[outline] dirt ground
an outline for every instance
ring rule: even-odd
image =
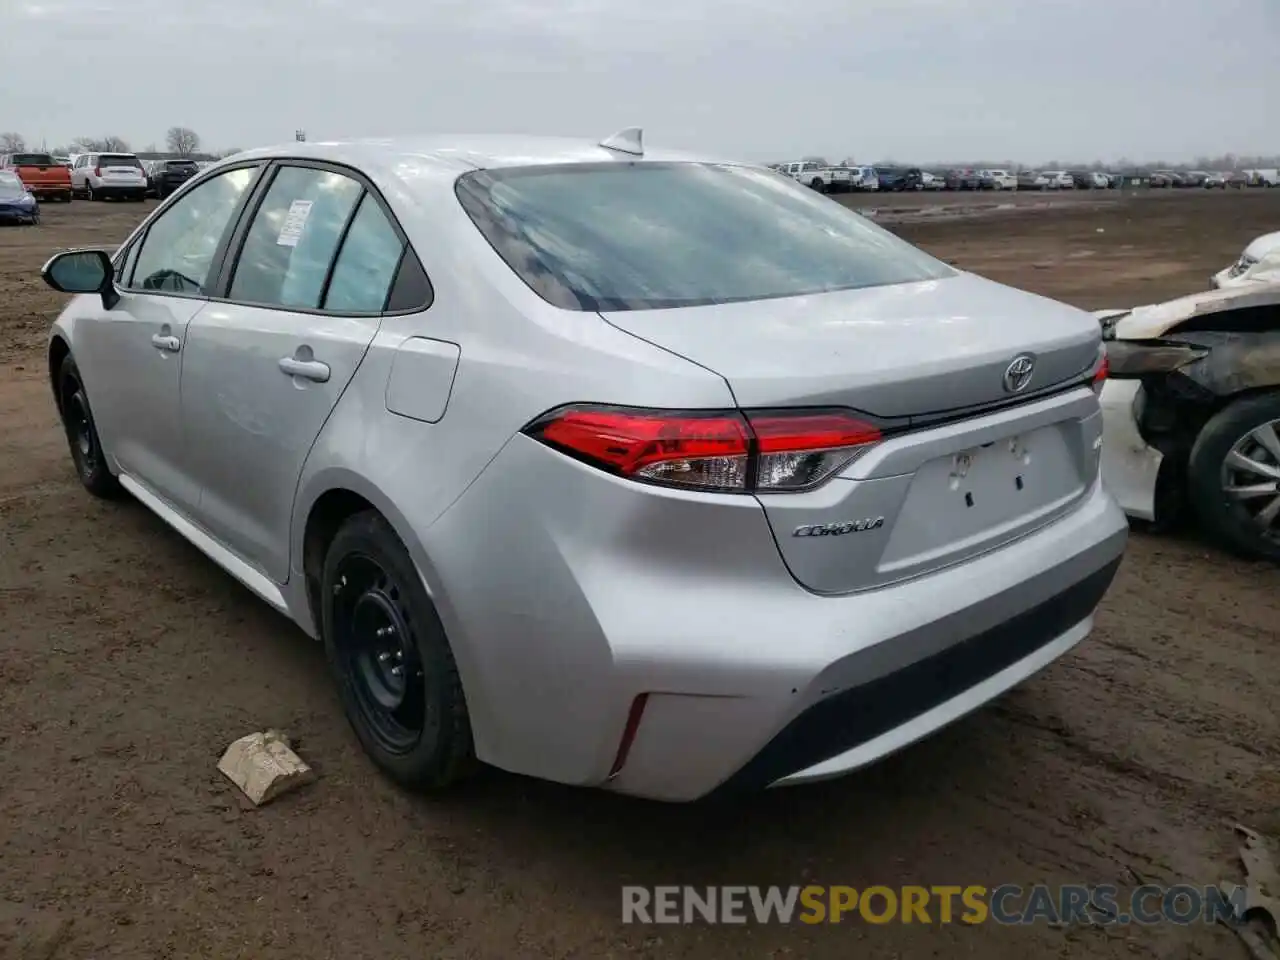
[[[79,489],[53,412],[41,350],[61,299],[40,284],[38,267],[55,248],[118,243],[145,212],[139,204],[48,205],[42,227],[0,229],[0,957],[81,958],[766,958],[1243,958],[1231,933],[1206,925],[1135,928],[952,926],[622,926],[620,884],[801,884],[1210,883],[1238,877],[1231,823],[1280,833],[1279,598],[1276,569],[1229,558],[1195,539],[1135,536],[1091,638],[1071,655],[984,711],[865,772],[820,786],[770,792],[729,807],[655,805],[491,772],[444,799],[405,796],[373,771],[344,722],[318,648],[137,504],[100,504]],[[1199,289],[1255,235],[1280,226],[1280,190],[1057,202],[1052,208],[898,224],[894,230],[964,268],[1089,308],[1144,303]],[[287,730],[322,776],[314,786],[259,810],[248,809],[214,766],[230,740],[269,725]]]

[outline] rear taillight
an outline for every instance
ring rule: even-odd
[[[100,178],[101,178],[102,174],[100,167],[94,167],[94,176]]]
[[[608,472],[634,480],[708,492],[793,492],[817,486],[882,439],[880,428],[844,410],[739,412],[735,411],[670,411],[594,406],[572,406],[556,410],[534,422],[524,432],[551,447]]]
[[[1104,349],[1092,376],[1092,388],[1096,394],[1100,395],[1102,391],[1109,373],[1109,360]]]

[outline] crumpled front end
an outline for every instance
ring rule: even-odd
[[[1128,516],[1158,523],[1175,517],[1185,503],[1186,468],[1193,445],[1207,421],[1233,398],[1246,392],[1276,388],[1280,383],[1280,284],[1248,283],[1134,308],[1095,311],[1108,353],[1109,377],[1100,398],[1104,418],[1102,464],[1103,482]]]

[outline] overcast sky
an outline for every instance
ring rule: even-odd
[[[300,126],[310,139],[440,132],[535,132],[602,137],[623,126],[643,125],[648,142],[754,160],[787,160],[807,153],[871,161],[988,160],[1192,159],[1196,154],[1280,152],[1280,0],[216,0],[0,0],[0,131],[17,130],[33,144],[59,145],[76,136],[120,135],[136,149],[162,143],[168,126],[194,127],[208,148],[246,147],[289,140]]]

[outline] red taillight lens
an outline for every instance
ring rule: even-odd
[[[689,414],[579,407],[564,410],[543,421],[530,432],[540,440],[625,477],[708,489],[738,491],[745,489],[748,452],[748,435],[745,421],[735,413]]]
[[[1104,350],[1092,378],[1092,387],[1095,393],[1101,394],[1103,388],[1109,373],[1109,360]]]
[[[94,176],[100,178],[102,175],[100,167],[94,167]]]
[[[844,411],[776,411],[742,414],[735,411],[693,412],[637,410],[620,408],[575,406],[555,411],[531,425],[525,432],[537,439],[593,465],[631,479],[714,492],[783,492],[807,489],[821,483],[882,438],[879,428]]]

